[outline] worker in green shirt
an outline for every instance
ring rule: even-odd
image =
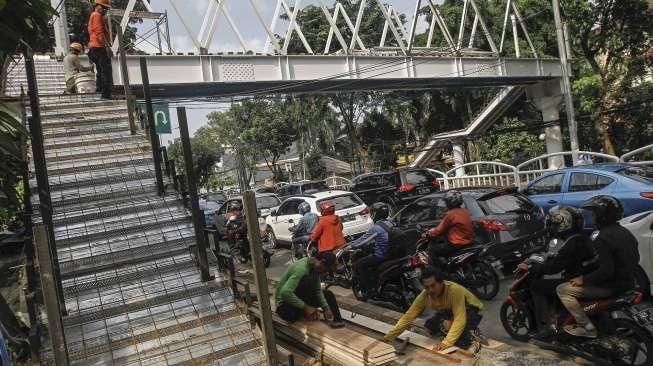
[[[433,336],[445,336],[441,342],[435,345],[434,350],[439,351],[455,346],[462,348],[468,348],[472,344],[473,336],[482,318],[483,303],[467,289],[457,283],[444,280],[441,272],[433,267],[428,267],[422,273],[420,279],[425,289],[418,295],[409,309],[398,321],[394,328],[384,337],[384,341],[394,341],[403,331],[409,327],[412,321],[422,314],[426,308],[436,310],[436,314],[431,319],[427,320],[425,325],[430,331]]]
[[[309,320],[319,320],[318,308],[322,309],[325,317],[332,327],[340,327],[344,325],[335,296],[330,290],[322,290],[321,286],[320,275],[331,270],[335,263],[335,255],[330,252],[321,252],[312,257],[303,258],[290,266],[277,285],[275,293],[277,314],[284,320],[292,322],[302,319]]]

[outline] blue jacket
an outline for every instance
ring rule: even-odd
[[[374,240],[373,254],[378,258],[385,259],[386,254],[390,244],[389,241],[389,232],[385,230],[382,226],[377,223],[375,223],[365,234],[349,244],[354,248],[362,246],[369,243]],[[382,220],[387,227],[390,228],[394,227],[393,223],[387,220]]]
[[[315,213],[309,212],[302,216],[298,223],[295,227],[293,233],[293,238],[295,238],[312,234],[319,219],[319,216]]]

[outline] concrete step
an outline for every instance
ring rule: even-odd
[[[59,127],[44,129],[43,136],[46,143],[51,143],[53,139],[61,137],[65,138],[79,136],[98,136],[106,133],[121,132],[125,132],[129,135],[129,122],[125,120],[124,121],[108,122],[99,122],[90,126],[80,125],[82,126]]]
[[[105,111],[104,113],[71,116],[47,116],[42,118],[42,124],[44,133],[48,133],[54,129],[62,128],[62,127],[67,129],[72,128],[94,127],[99,124],[120,123],[128,122],[128,114],[126,110],[118,110],[110,112]]]
[[[67,104],[54,106],[50,105],[46,108],[42,108],[41,113],[45,123],[60,118],[71,118],[76,119],[80,117],[87,118],[106,115],[112,115],[120,113],[126,115],[128,111],[126,103],[124,101],[116,100],[117,101],[109,100],[105,102],[99,102],[93,103],[90,107],[81,103],[69,103]]]
[[[100,272],[108,270],[115,270],[129,266],[139,265],[146,261],[153,261],[164,258],[169,258],[179,255],[185,255],[189,253],[189,247],[195,244],[195,239],[190,229],[185,231],[172,231],[150,238],[146,238],[142,236],[123,240],[117,240],[112,243],[100,242],[99,248],[91,248],[80,245],[75,248],[60,249],[58,253],[61,273],[64,280],[74,280],[79,277],[86,276],[94,276]]]
[[[86,96],[94,97],[97,95],[97,98],[92,100],[91,105],[85,100],[79,100],[75,99],[71,100],[60,100],[55,104],[47,101],[41,100],[42,105],[41,110],[42,115],[56,114],[61,110],[80,110],[84,111],[90,109],[105,107],[108,109],[113,109],[126,108],[126,100],[110,100],[100,99],[98,94],[86,94]]]

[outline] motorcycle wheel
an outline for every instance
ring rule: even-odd
[[[368,299],[358,280],[359,279],[355,276],[354,276],[351,281],[351,286],[354,297],[359,301],[365,302]]]
[[[492,300],[497,294],[499,290],[499,277],[492,267],[484,261],[479,261],[471,265],[472,273],[468,276],[473,276],[473,278],[467,280],[473,282],[469,289],[471,291],[478,297],[483,300]]]
[[[635,322],[629,319],[623,318],[618,318],[614,320],[615,328],[615,334],[618,339],[631,341],[634,349],[630,354],[618,359],[613,359],[612,363],[617,366],[626,365],[634,365],[639,366],[650,365],[653,361],[651,353],[653,352],[653,338],[648,332],[643,329]]]
[[[526,342],[531,338],[527,335],[534,330],[531,316],[523,309],[517,308],[511,303],[505,300],[500,309],[500,319],[504,328],[510,337],[521,342]]]

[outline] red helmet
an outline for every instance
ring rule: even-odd
[[[335,206],[332,201],[327,201],[320,204],[320,211],[322,216],[335,214]]]

